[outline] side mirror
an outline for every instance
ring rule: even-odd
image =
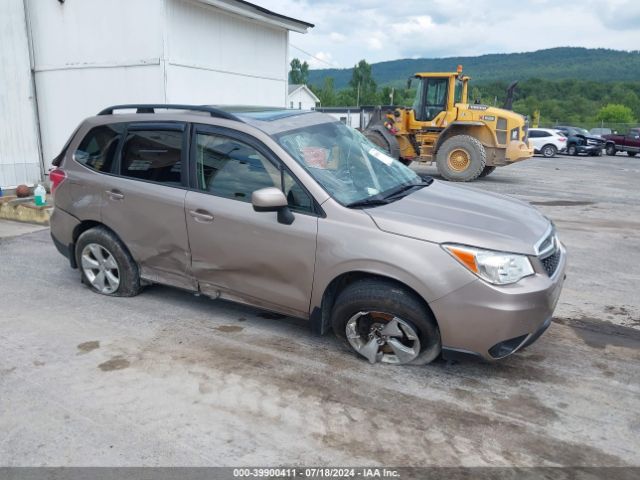
[[[253,207],[256,212],[277,212],[278,214],[277,218],[279,223],[289,225],[293,223],[295,217],[288,207],[288,203],[287,199],[282,191],[274,187],[269,187],[254,191],[252,194],[251,199]]]

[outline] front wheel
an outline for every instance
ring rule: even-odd
[[[606,154],[609,156],[615,156],[616,154],[616,149],[614,144],[607,144],[605,148]]]
[[[551,158],[555,156],[557,152],[557,148],[553,145],[549,144],[544,146],[541,150],[542,155],[546,158]]]
[[[578,150],[576,145],[574,144],[572,144],[568,146],[567,150],[567,154],[573,156],[577,156],[578,154]]]
[[[348,347],[372,363],[424,365],[432,361],[439,355],[441,348],[440,334],[431,312],[415,294],[390,281],[371,279],[367,279],[354,282],[346,287],[339,295],[332,310],[332,325],[335,335],[344,341]]]
[[[486,152],[482,143],[475,138],[469,135],[455,135],[445,141],[439,149],[436,156],[436,162],[438,171],[446,180],[453,181],[468,182],[476,179],[481,175],[486,166]]]

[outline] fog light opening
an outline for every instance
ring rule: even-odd
[[[488,352],[494,359],[498,359],[503,358],[509,355],[515,351],[527,338],[528,334],[526,334],[517,337],[500,342],[491,347]]]

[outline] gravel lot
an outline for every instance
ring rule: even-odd
[[[469,361],[451,364],[440,361],[426,367],[371,366],[343,349],[333,337],[313,337],[304,322],[153,285],[136,298],[114,299],[94,294],[80,284],[78,275],[55,250],[45,230],[0,239],[0,466],[86,466],[337,465],[452,466],[501,465],[640,466],[640,188],[640,160],[620,155],[616,157],[538,158],[499,170],[468,187],[515,195],[535,204],[554,220],[571,256],[568,276],[552,327],[534,346],[495,365]]]

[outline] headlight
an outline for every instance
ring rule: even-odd
[[[512,284],[527,276],[534,274],[533,268],[527,256],[523,255],[485,250],[466,246],[451,244],[444,244],[443,248],[465,267],[472,272],[487,282],[498,285]]]

